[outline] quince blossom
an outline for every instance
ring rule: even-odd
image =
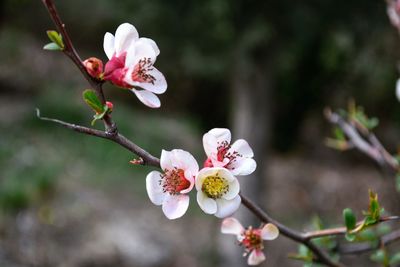
[[[154,94],[161,94],[165,92],[167,88],[167,83],[162,73],[153,66],[160,51],[156,44],[152,39],[146,38],[139,38],[139,34],[134,26],[128,23],[123,23],[116,30],[115,36],[108,32],[104,35],[104,41],[103,45],[105,53],[110,60],[106,63],[105,67],[104,80],[107,80],[120,87],[130,89],[138,98],[143,103],[148,106],[154,108],[160,107],[161,104],[159,98]],[[135,89],[137,86],[144,90]]]
[[[221,128],[215,128],[203,135],[203,144],[207,157],[208,157],[204,164],[205,167],[223,167],[231,171],[233,175],[248,175],[255,171],[256,167],[256,162],[252,157],[255,155],[246,140],[240,139],[236,141],[231,145],[231,133],[229,129]]]
[[[240,245],[243,245],[245,250],[244,256],[250,255],[249,256],[246,262],[250,265],[257,265],[265,260],[265,255],[262,251],[264,247],[263,244],[263,240],[272,240],[277,238],[279,234],[278,228],[273,224],[269,223],[265,225],[261,228],[257,228],[253,229],[250,225],[246,230],[237,219],[231,217],[223,220],[221,227],[221,232],[225,234],[232,234],[237,236],[237,239]]]
[[[240,187],[238,180],[226,168],[214,167],[212,168],[204,168],[196,175],[195,184],[197,191],[197,201],[201,209],[206,213],[215,215],[216,217],[223,218],[228,216],[235,212],[240,207],[241,199],[239,195]]]
[[[146,178],[146,190],[151,201],[156,205],[162,205],[162,209],[165,215],[169,219],[175,219],[184,215],[188,208],[189,204],[189,197],[187,194],[193,189],[195,177],[199,169],[197,162],[191,154],[183,150],[177,149],[170,151],[161,150],[160,165],[164,173],[153,171],[148,174]]]

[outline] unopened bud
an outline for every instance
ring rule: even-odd
[[[108,101],[106,101],[106,105],[108,108],[110,113],[113,109],[113,103]]]
[[[82,62],[90,76],[99,79],[103,76],[103,63],[100,59],[93,57],[91,57]]]

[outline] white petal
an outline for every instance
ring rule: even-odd
[[[163,171],[168,170],[170,170],[174,168],[173,161],[174,160],[173,155],[170,151],[162,150],[160,158],[160,164],[161,168]]]
[[[147,82],[140,82],[134,81],[131,79],[132,75],[131,74],[134,69],[134,67],[130,67],[128,71],[126,76],[126,80],[130,85],[140,87],[156,94],[160,94],[164,93],[167,89],[167,84],[166,80],[164,76],[159,70],[152,66],[152,70],[145,72],[149,75],[153,76],[155,79],[153,83]]]
[[[199,167],[197,162],[193,156],[188,152],[184,150],[179,149],[175,149],[171,151],[173,154],[173,158],[176,163],[175,164],[176,167],[185,170],[189,170],[196,175],[198,171]]]
[[[213,175],[214,175],[218,172],[219,168],[202,168],[198,173],[195,179],[195,185],[197,190],[200,191],[201,191],[203,183],[206,177]]]
[[[229,183],[237,181],[237,179],[230,171],[225,168],[220,168],[214,167],[216,168],[212,168],[217,171],[219,177],[221,177],[225,179]]]
[[[137,64],[141,59],[150,59],[151,63],[154,63],[156,59],[157,55],[151,43],[142,40],[142,38],[135,42],[132,42],[130,47],[126,49],[127,53],[125,64],[127,66],[133,66]]]
[[[217,204],[215,200],[207,197],[202,191],[198,191],[197,194],[197,201],[200,207],[205,213],[209,214],[213,214],[217,212]]]
[[[161,173],[157,171],[151,171],[146,177],[146,187],[147,193],[152,203],[156,205],[160,205],[162,204],[165,197],[165,193],[163,192],[162,187],[159,182],[161,178]]]
[[[236,219],[232,217],[224,219],[221,225],[221,232],[225,234],[228,234],[239,235],[243,233],[245,229],[244,228],[240,222]]]
[[[122,23],[117,29],[115,35],[115,44],[114,42],[115,50],[116,54],[119,55],[127,50],[130,45],[137,40],[138,40],[138,33],[135,27],[131,24],[127,23]]]
[[[215,128],[207,132],[215,136],[218,142],[221,143],[225,141],[229,144],[230,144],[231,140],[231,133],[229,129],[223,128]]]
[[[263,252],[260,250],[256,250],[255,248],[250,254],[247,261],[248,265],[257,265],[264,261],[265,260],[265,256]]]
[[[252,173],[256,170],[257,165],[255,160],[251,158],[242,158],[238,157],[235,162],[234,161],[231,165],[231,171],[233,175],[248,175]]]
[[[254,155],[253,151],[249,145],[248,142],[243,139],[239,139],[233,143],[230,150],[228,151],[235,151],[242,155],[244,157],[253,157]]]
[[[167,195],[164,200],[162,207],[162,209],[164,213],[168,219],[176,219],[183,216],[186,212],[188,208],[189,204],[189,196],[185,195]]]
[[[219,218],[224,218],[233,214],[239,207],[241,203],[241,199],[239,195],[238,195],[233,199],[232,200],[218,199],[216,201],[218,210],[217,211],[214,215]]]
[[[149,107],[154,108],[159,108],[161,105],[159,98],[154,94],[150,92],[145,90],[141,90],[131,89],[132,92],[135,93],[135,94],[142,103]]]
[[[396,96],[399,101],[400,101],[400,79],[398,79],[396,83]]]
[[[217,142],[217,138],[213,135],[208,132],[209,133],[204,134],[203,137],[203,146],[207,157],[210,157],[212,155],[216,155],[217,151],[218,144]]]
[[[147,38],[143,37],[138,40],[141,41],[142,41],[151,45],[154,51],[156,56],[158,56],[160,53],[160,51],[157,45],[154,40],[153,40],[149,38]]]
[[[239,193],[240,189],[240,185],[237,179],[235,178],[234,180],[229,183],[229,188],[227,192],[222,196],[223,199],[230,200],[234,199]]]
[[[105,52],[108,58],[110,59],[112,58],[114,53],[115,53],[114,41],[114,37],[111,33],[107,32],[104,37],[103,46]]]
[[[261,232],[261,235],[264,240],[273,240],[277,238],[279,234],[279,230],[274,224],[268,223],[263,228]]]

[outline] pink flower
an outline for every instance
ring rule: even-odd
[[[167,84],[165,78],[162,73],[153,66],[160,51],[154,41],[148,38],[139,38],[138,32],[134,26],[128,23],[124,23],[119,26],[116,31],[115,36],[107,32],[104,37],[104,50],[107,56],[110,60],[106,63],[105,68],[104,79],[110,81],[115,85],[124,88],[130,89],[138,97],[141,102],[150,107],[155,108],[160,107],[161,103],[156,94],[161,94],[165,92],[167,88]],[[138,87],[143,89],[136,89]]]
[[[212,168],[204,168],[198,172],[195,180],[195,184],[197,192],[197,201],[201,209],[206,213],[215,215],[216,217],[223,218],[231,215],[239,208],[241,201],[239,194],[240,188],[239,182],[237,180],[226,168],[214,167]]]
[[[153,171],[148,174],[146,178],[146,190],[151,201],[156,205],[162,205],[162,209],[166,217],[170,219],[175,219],[184,215],[188,208],[189,204],[189,197],[187,194],[194,188],[194,181],[199,169],[197,162],[191,154],[183,150],[177,149],[170,151],[162,150],[160,159],[160,163],[163,173],[157,171]]]
[[[99,59],[95,57],[91,57],[82,62],[85,67],[90,76],[91,76],[97,79],[101,79],[101,78],[103,74],[103,62]]]
[[[243,245],[245,250],[244,256],[250,254],[247,261],[248,265],[257,265],[265,260],[265,255],[262,251],[264,247],[263,244],[263,240],[273,240],[277,238],[279,234],[278,228],[274,225],[269,223],[260,228],[253,229],[250,225],[246,230],[237,219],[231,217],[223,220],[221,227],[221,232],[225,234],[232,234],[237,236],[237,239],[240,245]]]
[[[222,128],[215,128],[203,135],[203,144],[207,157],[208,157],[204,164],[205,167],[223,167],[231,171],[233,175],[248,175],[255,171],[256,167],[256,161],[252,158],[254,154],[248,143],[242,139],[237,140],[231,146],[231,133],[228,129]]]

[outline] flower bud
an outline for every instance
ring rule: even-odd
[[[113,109],[113,103],[108,101],[106,101],[106,105],[108,108],[110,113]]]
[[[101,78],[103,75],[103,63],[100,59],[93,57],[91,57],[82,62],[90,76],[95,77],[93,78],[101,79]]]

